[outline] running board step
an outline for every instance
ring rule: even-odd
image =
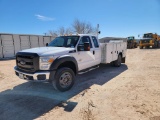
[[[98,64],[97,66],[96,66],[89,68],[86,69],[79,72],[77,73],[79,74],[83,74],[93,70],[99,68]]]

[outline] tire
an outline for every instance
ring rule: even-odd
[[[122,60],[122,56],[119,54],[117,59],[118,60],[114,61],[114,66],[116,67],[120,67],[121,65]]]
[[[134,48],[137,48],[137,44],[135,44]]]
[[[160,41],[158,41],[158,48],[160,48]]]
[[[56,73],[55,72],[54,80],[52,80],[52,84],[55,89],[59,91],[64,92],[70,89],[71,89],[74,84],[75,78],[75,74],[72,69],[65,67],[58,69]]]
[[[156,41],[154,41],[154,47],[152,48],[157,48],[158,44],[158,42]]]
[[[110,64],[113,68],[115,65],[114,66],[114,61],[113,60]]]

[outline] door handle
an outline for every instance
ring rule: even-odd
[[[95,53],[95,51],[93,51],[93,56]]]

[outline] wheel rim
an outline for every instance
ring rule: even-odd
[[[66,72],[62,74],[59,79],[60,85],[62,88],[66,88],[71,85],[72,81],[72,75],[68,72]]]

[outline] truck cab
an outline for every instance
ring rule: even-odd
[[[102,46],[99,42],[99,41],[95,35],[82,34],[78,34],[76,35],[60,36],[56,38],[44,47],[35,48],[23,50],[17,53],[16,56],[16,66],[14,67],[15,73],[19,78],[24,79],[29,81],[50,82],[53,84],[54,88],[58,90],[63,92],[69,90],[73,85],[75,80],[75,76],[82,71],[84,71],[87,69],[91,69],[98,66],[103,60],[103,63],[107,63],[114,62],[115,66],[120,66],[121,64],[121,60],[124,61],[125,55],[125,47],[122,48],[121,44],[118,43],[117,42],[114,46],[113,43],[106,44],[104,42]],[[110,49],[108,54],[107,51],[108,47],[107,47],[104,52],[104,46],[109,46],[109,44],[113,45]],[[113,53],[115,54],[114,61],[112,60],[114,59],[107,61]],[[106,56],[105,57],[102,61],[102,56]],[[114,47],[115,52],[114,53],[112,49]],[[119,48],[118,49],[118,44],[119,44]]]

